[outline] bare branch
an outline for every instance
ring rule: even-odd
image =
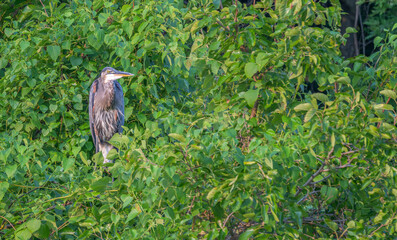
[[[48,17],[50,16],[47,14],[45,6],[41,0],[39,0],[43,7],[46,15]]]

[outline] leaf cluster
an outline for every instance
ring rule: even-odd
[[[299,0],[257,1],[248,6],[236,1],[155,1],[145,0],[128,2],[95,0],[51,1],[19,4],[17,13],[1,17],[0,57],[0,167],[5,170],[0,173],[0,233],[3,238],[116,239],[182,239],[193,238],[226,239],[230,238],[303,239],[309,236],[317,238],[361,238],[372,237],[383,239],[396,235],[397,221],[396,210],[397,82],[397,36],[391,31],[375,40],[380,49],[368,57],[360,56],[346,60],[341,57],[339,46],[346,41],[339,31],[341,8],[338,1],[331,1],[331,7],[324,7],[323,2]],[[110,142],[120,150],[110,152],[116,163],[103,166],[101,153],[95,154],[89,131],[87,102],[90,84],[105,65],[136,74],[133,80],[121,80],[126,105],[124,134],[114,136]],[[315,84],[319,87],[315,90],[307,90]]]

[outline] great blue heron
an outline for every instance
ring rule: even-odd
[[[90,127],[93,140],[96,149],[96,153],[101,151],[104,158],[104,163],[113,162],[106,157],[113,146],[107,142],[110,140],[115,133],[122,133],[122,126],[124,123],[124,106],[123,91],[121,85],[116,80],[125,76],[134,76],[131,73],[118,71],[110,67],[105,67],[101,72],[99,77],[91,84],[89,99],[89,115]]]

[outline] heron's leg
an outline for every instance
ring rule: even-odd
[[[101,143],[103,144],[99,144],[100,151],[101,151],[104,158],[104,163],[111,163],[114,161],[107,159],[107,156],[109,152],[113,147],[113,146],[107,143]]]

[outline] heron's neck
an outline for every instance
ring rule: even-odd
[[[99,107],[103,108],[104,109],[112,109],[114,105],[114,83],[115,82],[111,81],[107,83],[102,82],[101,87],[98,92],[99,98]]]

